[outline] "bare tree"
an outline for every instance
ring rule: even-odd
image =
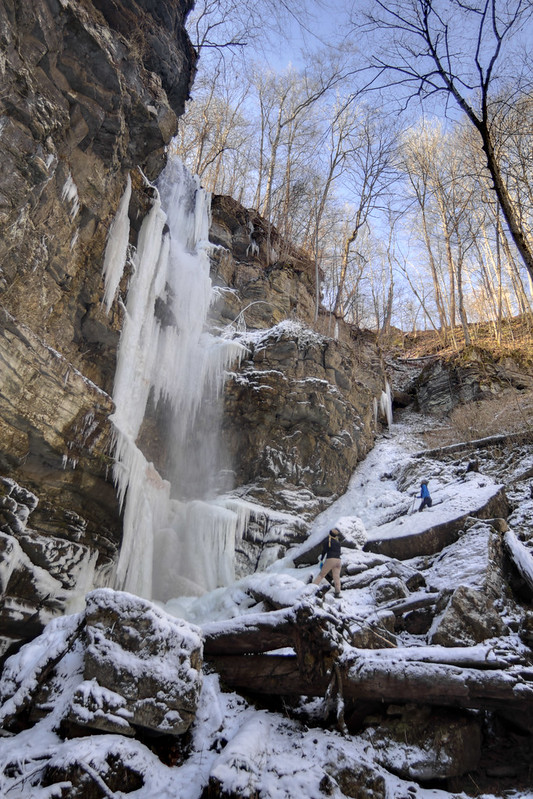
[[[261,47],[273,33],[279,39],[289,21],[305,29],[308,23],[308,13],[305,0],[197,0],[187,20],[188,31],[194,47],[203,58],[209,52],[215,52],[217,58],[253,45],[255,49]]]
[[[338,284],[332,311],[334,315],[344,315],[353,298],[354,287],[347,293],[346,286],[351,262],[355,264],[355,273],[361,269],[361,257],[356,254],[355,263],[352,257],[353,246],[364,227],[368,225],[371,218],[379,209],[386,207],[386,199],[389,195],[393,182],[397,179],[396,164],[396,130],[392,122],[374,108],[361,105],[352,110],[357,123],[351,131],[346,141],[344,164],[344,192],[350,197],[353,213],[344,238]]]
[[[499,204],[513,240],[529,272],[533,277],[533,244],[507,186],[495,136],[491,106],[507,76],[505,69],[507,56],[509,62],[513,42],[520,44],[520,35],[533,16],[533,4],[528,0],[471,0],[467,4],[462,0],[373,0],[374,11],[368,19],[370,29],[378,31],[381,39],[387,34],[381,54],[371,57],[372,66],[377,71],[376,84],[402,86],[407,90],[406,102],[414,96],[426,98],[442,94],[455,101],[479,135],[486,163]],[[515,86],[520,77],[515,61]]]
[[[437,251],[437,241],[434,234],[435,226],[432,221],[431,212],[432,198],[431,179],[432,167],[431,162],[433,146],[431,133],[425,125],[409,130],[402,139],[402,155],[399,162],[406,174],[408,189],[415,200],[415,208],[419,214],[419,223],[423,242],[427,255],[432,282],[435,303],[440,323],[440,329],[445,333],[448,323],[445,306],[445,293],[441,275]]]

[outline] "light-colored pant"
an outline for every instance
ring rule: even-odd
[[[339,594],[341,590],[340,574],[341,572],[341,558],[328,558],[324,563],[319,574],[313,581],[313,583],[318,585],[322,580],[325,577],[332,571],[332,574],[335,590]]]

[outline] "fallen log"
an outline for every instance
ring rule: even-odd
[[[514,666],[504,669],[486,669],[456,666],[445,663],[422,662],[401,657],[381,656],[374,651],[359,651],[349,650],[337,662],[345,699],[376,701],[386,703],[408,703],[507,711],[515,709],[533,721],[533,675],[530,670]],[[227,687],[262,694],[324,696],[332,673],[313,671],[312,675],[301,675],[296,656],[264,655],[251,655],[247,657],[229,656],[216,657],[212,661]]]
[[[302,652],[307,650],[314,653],[336,651],[341,647],[342,620],[311,599],[293,607],[247,615],[231,620],[206,624],[202,629],[204,640],[204,657],[216,655],[239,655],[267,652],[286,647],[292,647]]]
[[[487,670],[468,668],[446,664],[392,659],[382,660],[350,653],[341,664],[345,697],[392,702],[427,704],[473,708],[508,710],[512,707],[533,713],[533,680],[524,677],[520,667],[511,667],[507,669]]]
[[[504,543],[507,551],[512,561],[531,591],[533,592],[533,556],[531,552],[517,537],[512,531],[508,530],[504,535]]]
[[[500,434],[479,439],[457,443],[417,452],[412,454],[412,458],[418,458],[439,456],[472,449],[479,449],[502,444],[507,445],[516,442],[523,443],[532,441],[532,433],[530,429],[526,429],[518,432],[506,434]]]
[[[294,645],[294,633],[295,615],[292,608],[286,608],[282,610],[255,614],[228,621],[209,623],[202,628],[204,639],[204,657],[223,654],[240,655],[265,652]]]
[[[440,592],[431,592],[423,593],[413,594],[405,599],[400,599],[387,603],[384,607],[393,612],[396,616],[400,616],[411,611],[428,607],[434,607],[437,601],[440,596]]]
[[[375,663],[379,662],[397,665],[407,661],[455,666],[479,669],[505,669],[512,665],[519,665],[528,666],[524,658],[512,650],[497,649],[489,645],[479,644],[472,646],[463,646],[449,647],[438,645],[431,645],[419,647],[398,647],[393,650],[389,648],[366,650],[353,647],[348,651],[362,660],[368,658],[370,662]]]

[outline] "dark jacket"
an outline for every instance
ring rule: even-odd
[[[322,559],[335,558],[341,558],[341,545],[340,541],[338,537],[334,536],[330,533],[324,542],[322,549]]]

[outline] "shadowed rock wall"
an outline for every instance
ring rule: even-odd
[[[192,4],[189,0],[0,0],[0,163],[0,473],[7,482],[0,493],[0,560],[4,569],[0,605],[0,638],[32,635],[53,614],[65,610],[76,591],[89,587],[82,582],[110,566],[120,542],[121,522],[109,467],[111,396],[122,310],[117,301],[109,318],[102,308],[102,263],[107,234],[129,173],[134,187],[130,207],[132,244],[152,195],[143,175],[153,181],[166,163],[165,147],[175,134],[194,73],[196,56],[183,25]],[[33,496],[30,506],[20,500],[20,495]]]

